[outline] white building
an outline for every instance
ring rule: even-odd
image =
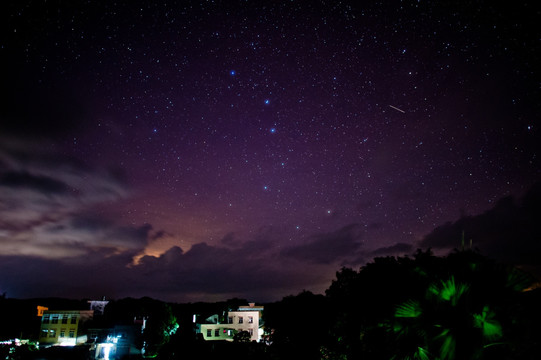
[[[217,315],[212,316],[206,319],[208,323],[200,324],[198,328],[204,339],[209,341],[216,340],[220,340],[233,341],[234,335],[242,331],[249,332],[251,341],[260,341],[263,332],[261,319],[264,306],[257,306],[253,303],[251,303],[247,306],[241,306],[235,311],[229,311],[225,319],[224,323],[220,323],[219,318]]]

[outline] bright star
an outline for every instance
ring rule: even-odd
[[[272,133],[276,133],[276,127],[275,129],[274,127],[270,129],[271,134]]]
[[[264,102],[267,106],[270,102],[270,100],[269,99],[265,99]]]
[[[230,75],[232,76],[236,75],[236,71],[234,70],[230,70]]]

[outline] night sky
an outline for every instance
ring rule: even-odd
[[[256,301],[270,301],[305,290],[322,293],[343,265],[357,269],[377,256],[413,254],[417,248],[431,248],[439,255],[461,245],[461,234],[484,254],[530,268],[541,265],[541,232],[538,225],[540,192],[541,39],[540,8],[536,1],[519,1],[500,6],[498,1],[171,1],[160,3],[137,1],[4,1],[0,7],[1,106],[0,111],[0,292],[12,297],[60,296],[74,298],[148,296],[170,301],[211,301],[240,297]]]

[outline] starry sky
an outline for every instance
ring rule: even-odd
[[[2,104],[0,108],[0,292],[12,297],[63,296],[73,298],[148,296],[170,301],[212,301],[238,297],[267,302],[305,290],[323,293],[342,265],[357,269],[377,256],[412,254],[418,248],[430,247],[439,255],[461,245],[461,233],[485,254],[531,268],[541,265],[533,254],[540,250],[539,210],[540,150],[541,50],[540,7],[536,2],[520,1],[503,5],[493,1],[154,1],[35,1],[2,1],[0,47]],[[503,223],[506,231],[495,231]]]

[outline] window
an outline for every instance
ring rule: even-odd
[[[252,324],[254,319],[253,320],[253,316],[249,316],[248,319],[248,323]]]
[[[61,323],[63,324],[67,324],[68,320],[68,315],[63,315],[61,319]]]
[[[47,314],[48,315],[43,315],[42,320],[43,323],[48,324],[49,322],[49,315]]]
[[[69,337],[72,338],[76,337],[75,336],[75,330],[71,329],[70,329],[69,333]]]
[[[232,324],[233,322],[233,317],[229,316],[231,317],[228,317],[228,324]]]
[[[212,337],[212,330],[211,329],[207,329],[207,337]]]
[[[250,336],[253,336],[253,329],[249,329],[248,331],[249,331]]]
[[[49,333],[49,337],[52,338],[56,337],[56,330],[54,329],[50,329]]]
[[[239,324],[243,324],[243,317],[239,316],[239,321],[238,322]]]
[[[64,338],[65,336],[65,329],[61,329],[60,332],[59,338],[60,336],[60,338]]]
[[[76,316],[72,316],[71,319],[71,324],[76,324],[77,322],[77,318]]]
[[[219,337],[220,335],[220,330],[219,329],[215,329],[214,337],[215,335],[215,337]]]
[[[52,315],[52,318],[51,323],[54,324],[58,324],[59,316],[60,315],[55,314],[57,315]]]
[[[48,335],[48,330],[46,329],[42,329],[41,332],[41,337],[47,337]]]

